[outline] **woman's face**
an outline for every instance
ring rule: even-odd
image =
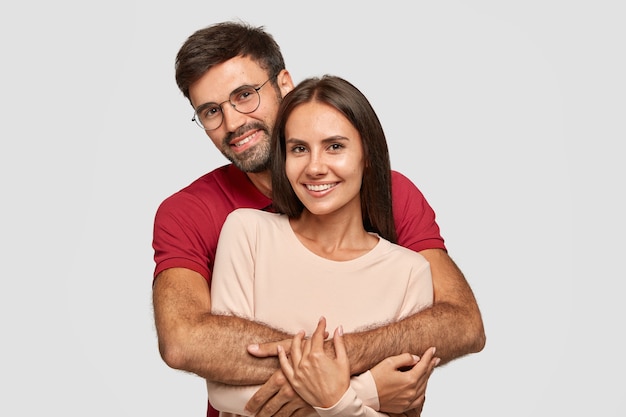
[[[297,106],[290,114],[285,125],[286,153],[286,174],[298,198],[311,213],[318,215],[330,214],[342,210],[360,210],[360,192],[364,167],[364,157],[361,137],[356,129],[343,114],[329,105],[316,102],[310,102]]]

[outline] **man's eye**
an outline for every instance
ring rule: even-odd
[[[252,94],[254,94],[254,90],[250,89],[246,89],[244,90],[239,92],[236,96],[234,102],[239,103],[244,102],[250,99]]]
[[[221,109],[217,106],[210,106],[212,107],[208,107],[202,111],[201,115],[203,119],[209,119],[214,117],[219,114],[220,110]]]

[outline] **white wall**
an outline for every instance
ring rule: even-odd
[[[376,7],[355,1],[280,2],[134,1],[96,3],[64,1],[15,3],[0,6],[0,43],[2,47],[0,176],[3,204],[0,218],[3,272],[0,296],[2,415],[125,416],[203,416],[206,392],[200,378],[167,368],[158,355],[151,310],[152,220],[159,201],[225,160],[191,122],[191,108],[175,86],[172,61],[180,45],[193,31],[214,22],[234,18],[265,26],[278,40],[294,79],[331,72],[351,80],[370,98],[386,129],[394,167],[414,179],[435,209],[450,252],[466,274],[482,308],[488,337],[486,350],[440,368],[430,381],[424,415],[615,416],[623,412],[623,308],[624,198],[625,82],[623,5],[617,1],[497,1],[378,2]]]

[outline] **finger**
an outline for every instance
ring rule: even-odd
[[[303,402],[293,389],[289,384],[284,384],[275,396],[270,399],[264,404],[256,415],[256,417],[275,416],[281,415],[286,416],[285,412],[290,409],[289,404],[295,401],[300,404]],[[285,411],[281,411],[281,410],[285,409]]]
[[[300,396],[294,395],[294,398],[282,406],[274,415],[274,417],[286,417],[307,416],[311,416],[316,415],[316,413],[311,406],[306,403]]]
[[[348,360],[347,355],[345,344],[343,337],[343,328],[341,325],[334,331],[333,341],[336,357],[340,361],[344,361]]]
[[[278,356],[282,371],[290,382],[292,381],[294,372],[290,362],[283,348],[279,344],[278,349]]]
[[[414,409],[420,411],[421,411],[425,401],[425,394],[422,394],[412,402],[408,408],[410,409]]]
[[[269,401],[264,404],[256,414],[255,417],[268,417],[275,416],[281,408],[283,404],[280,400],[278,395],[272,397]]]
[[[275,395],[280,390],[281,382],[280,377],[284,378],[284,375],[281,371],[277,371],[269,378],[267,382],[258,389],[247,402],[245,408],[247,412],[252,415],[257,413],[261,407]]]
[[[304,407],[300,408],[291,414],[291,417],[308,417],[312,415],[316,415],[316,413],[314,409],[309,405],[305,403]]]
[[[317,350],[321,348],[323,349],[324,337],[325,332],[326,334],[326,319],[323,317],[321,317],[313,334],[311,338],[311,347]]]
[[[263,343],[259,344],[252,344],[247,346],[247,351],[252,355],[259,358],[268,357],[272,357],[277,355],[277,346],[281,345],[286,352],[289,353],[291,346],[292,339],[287,339],[280,341]]]
[[[412,368],[411,372],[418,373],[430,372],[432,370],[434,362],[434,355],[436,351],[436,347],[431,347],[425,351],[422,357],[416,365]]]
[[[386,358],[386,362],[390,364],[393,369],[397,369],[406,368],[403,370],[407,370],[417,364],[420,359],[418,356],[407,353],[404,353],[399,355],[393,356]]]
[[[427,376],[430,377],[436,367],[440,362],[440,358],[436,357],[433,357],[429,363],[429,365],[426,371]]]
[[[291,347],[291,358],[293,366],[297,367],[301,360],[302,356],[302,340],[305,334],[302,330],[297,333],[293,339]]]

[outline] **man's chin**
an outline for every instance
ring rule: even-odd
[[[229,160],[238,168],[243,172],[252,173],[258,173],[268,170],[270,163],[270,158],[268,154],[269,149],[256,149],[255,152],[251,149],[238,155],[234,155],[231,153],[223,153],[225,157]]]
[[[254,173],[259,173],[267,171],[269,168],[269,163],[264,163],[266,164],[256,166],[250,169],[245,171],[245,172]]]
[[[238,159],[231,156],[226,157],[239,169],[244,172],[251,173],[259,173],[265,171],[269,168],[269,160],[263,161],[242,161]]]

